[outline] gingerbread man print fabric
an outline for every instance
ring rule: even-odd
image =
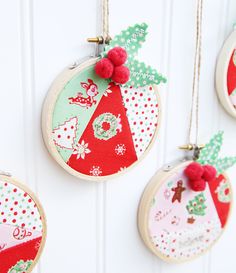
[[[222,232],[228,218],[230,208],[231,196],[230,188],[227,179],[224,175],[220,175],[213,181],[207,185],[206,189],[202,192],[193,191],[189,188],[188,181],[184,173],[184,166],[166,180],[156,192],[149,211],[149,218],[148,227],[152,244],[156,251],[166,259],[178,261],[190,259],[202,253],[214,243]]]

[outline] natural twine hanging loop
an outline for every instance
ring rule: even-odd
[[[102,0],[102,34],[104,41],[105,42],[109,42],[110,38],[109,31],[109,0]]]
[[[102,19],[102,35],[95,37],[91,38],[87,38],[87,41],[93,43],[95,43],[99,45],[104,44],[102,45],[107,44],[110,42],[111,38],[109,32],[109,0],[103,0],[101,1]],[[98,55],[98,52],[95,54]]]
[[[196,43],[195,48],[194,69],[193,75],[192,96],[190,118],[188,136],[188,143],[191,144],[197,145],[198,144],[198,140],[199,118],[199,86],[200,78],[201,58],[202,36],[202,18],[203,4],[203,0],[198,0],[197,8],[196,23]],[[195,130],[195,135],[194,132],[194,128]],[[194,137],[191,136],[194,134]]]

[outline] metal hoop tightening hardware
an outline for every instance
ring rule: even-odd
[[[91,38],[87,38],[87,41],[91,43],[104,44],[109,44],[110,40],[111,42],[111,38],[110,36],[105,39],[101,36],[96,36],[98,37]]]
[[[112,37],[108,36],[107,35],[105,39],[103,36],[99,36],[97,37],[93,38],[89,38],[86,40],[90,43],[95,43],[96,45],[95,56],[97,57],[104,51],[105,45],[110,43],[111,39],[111,38]]]
[[[109,44],[111,38],[109,34],[109,0],[101,0],[102,6],[102,35],[94,38],[88,38],[87,41],[92,43],[103,44]]]
[[[203,144],[198,144],[200,145],[192,144],[186,144],[188,145],[183,145],[179,147],[179,149],[191,151],[193,151],[193,158],[194,160],[198,159],[200,152],[200,150],[204,148],[206,146]]]
[[[0,175],[5,176],[11,177],[12,176],[11,173],[0,170]]]

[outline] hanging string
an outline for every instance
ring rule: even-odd
[[[198,144],[198,140],[199,118],[199,85],[200,79],[201,57],[202,35],[202,18],[203,4],[203,0],[198,0],[197,8],[196,23],[196,43],[195,48],[194,69],[193,75],[192,96],[190,118],[188,137],[188,143],[197,145]],[[193,133],[194,134],[194,138],[192,138]],[[195,135],[194,132],[194,126],[195,128]]]
[[[102,34],[104,41],[105,42],[109,42],[110,38],[109,31],[109,0],[102,0]]]
[[[109,34],[109,0],[101,0],[101,8],[102,12],[101,16],[102,20],[102,35],[95,37],[91,38],[87,38],[87,41],[92,43],[96,43],[95,54],[95,56],[98,56],[101,49],[99,46],[99,45],[103,44],[104,47],[104,44],[108,44],[111,39],[110,35]]]

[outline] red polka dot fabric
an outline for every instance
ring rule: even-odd
[[[130,126],[135,149],[138,158],[143,154],[149,145],[155,133],[158,123],[157,123],[159,112],[159,106],[157,98],[152,86],[148,86],[146,87],[140,88],[133,90],[133,87],[127,88],[121,88],[122,96]]]
[[[93,64],[72,77],[63,87],[55,96],[55,100],[52,105],[53,111],[51,122],[51,132],[48,130],[48,126],[42,131],[47,131],[46,142],[51,134],[49,150],[53,157],[67,170],[78,176],[86,174],[86,178],[94,180],[94,176],[105,177],[111,176],[122,172],[136,163],[147,151],[154,138],[158,126],[159,116],[159,99],[154,86],[150,85],[143,87],[135,88],[137,87],[123,88],[122,86],[101,78],[96,75]]]
[[[0,255],[0,273],[12,273],[29,272],[38,253],[41,244],[43,232],[44,232],[42,220],[39,209],[32,196],[19,187],[7,181],[0,181]]]
[[[0,202],[0,223],[5,223],[10,225],[13,224],[19,227],[36,230],[40,232],[42,231],[42,224],[40,214],[38,209],[35,203],[32,199],[29,194],[25,192],[21,189],[7,182],[2,182],[1,180],[0,185],[0,197],[1,195]]]

